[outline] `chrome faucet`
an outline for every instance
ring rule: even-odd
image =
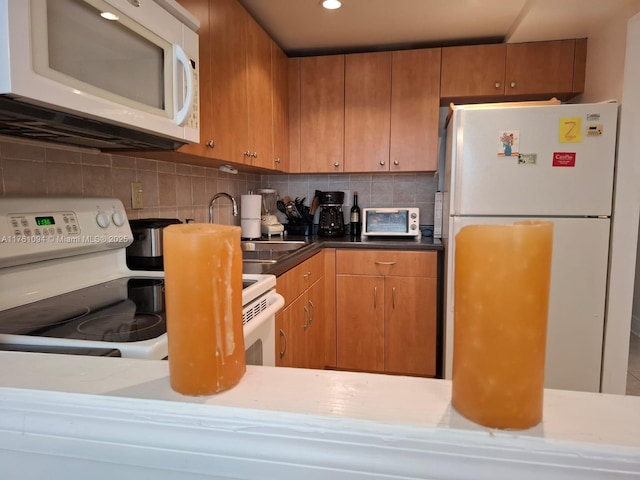
[[[221,197],[225,197],[229,199],[232,203],[232,213],[235,218],[238,214],[238,208],[237,203],[234,197],[226,192],[221,192],[214,195],[210,201],[209,208],[209,223],[213,223],[213,207],[216,200]]]

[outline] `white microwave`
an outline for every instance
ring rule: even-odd
[[[419,209],[412,207],[400,208],[402,207],[394,207],[390,208],[364,208],[362,218],[362,237],[382,236],[405,237],[412,237],[421,238],[420,222],[419,217]]]
[[[198,20],[173,0],[0,0],[0,115],[5,122],[0,122],[0,134],[110,150],[137,149],[171,149],[199,140],[198,49]]]

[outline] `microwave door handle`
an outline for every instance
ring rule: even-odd
[[[190,61],[182,48],[178,45],[174,45],[174,55],[177,62],[182,65],[185,74],[187,91],[184,105],[182,107],[176,114],[176,122],[178,126],[183,126],[191,112],[191,109],[194,97],[194,86],[193,75],[190,64]],[[177,99],[180,92],[176,92],[176,99]],[[178,82],[175,82],[177,89]]]

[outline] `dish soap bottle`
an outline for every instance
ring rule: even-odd
[[[353,196],[353,204],[350,211],[350,232],[352,237],[359,237],[361,233],[361,220],[360,209],[358,205],[358,195],[356,191]]]

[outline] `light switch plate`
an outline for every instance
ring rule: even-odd
[[[143,209],[143,186],[141,182],[131,182],[131,203],[132,209]]]

